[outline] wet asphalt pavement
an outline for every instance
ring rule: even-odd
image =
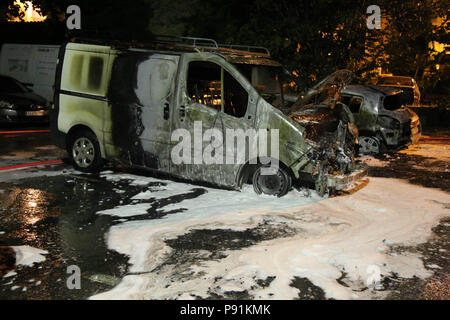
[[[99,211],[130,203],[133,196],[154,186],[131,186],[126,180],[113,182],[94,175],[85,175],[72,170],[70,163],[65,163],[43,167],[32,167],[19,170],[18,178],[5,180],[11,171],[0,171],[0,299],[85,299],[95,294],[113,288],[128,271],[128,258],[106,248],[105,234],[112,225],[123,222],[124,218],[95,214]],[[450,173],[448,161],[431,160],[425,156],[396,153],[378,158],[382,161],[389,161],[389,167],[370,168],[370,176],[404,178],[413,184],[450,191]],[[447,283],[447,288],[437,285],[442,290],[448,290],[450,261],[449,238],[450,231],[448,221],[444,221],[434,229],[435,240],[420,247],[406,250],[418,250],[431,262],[439,260],[439,265],[447,266],[438,271],[430,281],[414,280],[384,279],[387,288],[393,289],[390,298],[427,298],[426,291],[430,295],[437,290],[432,288],[434,283]],[[0,134],[0,167],[66,158],[65,152],[51,145],[49,132],[30,133],[14,133]],[[201,231],[190,235],[188,240],[181,237],[169,243],[170,247],[198,250],[202,238],[218,237],[221,248],[208,248],[214,253],[227,248],[248,246],[265,238],[249,230],[232,234],[225,232],[203,235]],[[44,262],[31,266],[14,266],[14,251],[9,247],[23,245],[46,249],[48,253]],[[159,209],[171,203],[176,203],[188,198],[195,198],[206,191],[199,186],[186,193],[174,196],[162,202],[154,202],[146,215],[125,219],[157,219],[161,217]],[[290,286],[307,289],[300,299],[324,299],[324,292],[304,278],[295,278]],[[69,276],[66,268],[76,264],[82,271],[82,290],[68,290],[66,283]],[[450,140],[435,140],[427,143],[435,144],[437,149],[447,150]],[[32,176],[43,169],[51,174],[47,176]],[[33,128],[22,128],[18,130],[45,130],[45,127]],[[2,277],[13,269],[16,275]],[[447,136],[447,133],[438,133],[434,136]]]

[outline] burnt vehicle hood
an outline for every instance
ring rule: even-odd
[[[48,109],[47,100],[41,96],[33,92],[26,92],[22,93],[0,93],[0,101],[5,101],[11,103],[15,108],[22,109],[26,108],[33,107],[37,109]]]
[[[312,88],[308,90],[304,97],[299,99],[291,108],[289,117],[304,127],[307,138],[316,141],[320,138],[320,135],[326,132],[335,132],[340,120],[346,124],[354,122],[354,117],[350,110],[344,105],[339,102],[341,90],[353,80],[354,74],[348,70],[339,70],[328,76],[319,82]],[[355,134],[354,129],[352,134]]]
[[[338,101],[340,98],[340,93],[342,89],[346,86],[350,84],[354,77],[354,73],[348,70],[342,69],[344,70],[339,70],[324,78],[311,88],[306,91],[306,93],[295,102],[291,109],[293,111],[297,111],[303,106],[310,104],[317,104],[317,105],[332,101],[333,100]]]
[[[336,131],[341,120],[345,123],[354,123],[354,119],[352,113],[342,104],[338,104],[331,106],[327,104],[322,104],[320,105],[308,105],[298,111],[291,113],[290,118],[305,128],[305,135],[309,140],[318,141],[323,134]]]

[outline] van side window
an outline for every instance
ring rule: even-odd
[[[362,105],[363,99],[359,97],[353,96],[343,96],[342,98],[342,102],[346,105],[348,106],[352,113],[359,113],[361,105]]]
[[[84,54],[75,53],[70,60],[70,73],[67,74],[68,80],[64,77],[62,81],[64,87],[70,90],[92,94],[101,95],[105,95],[105,85],[103,77],[104,73],[105,58],[101,56],[95,56],[94,54],[82,53]]]
[[[93,90],[97,90],[100,88],[101,84],[102,77],[103,71],[103,66],[104,62],[103,58],[99,57],[91,57],[89,63],[89,88]]]
[[[84,60],[84,55],[80,54],[75,54],[72,58],[69,75],[70,79],[70,83],[73,89],[78,90],[82,89],[81,88],[81,73],[83,68]]]
[[[194,61],[189,63],[188,72],[187,88],[189,97],[193,101],[213,108],[220,111],[223,103],[225,113],[240,118],[246,114],[248,102],[248,93],[236,79],[228,72],[220,66],[212,62]]]
[[[248,101],[248,94],[246,90],[242,86],[231,74],[224,70],[224,111],[225,113],[239,118],[244,117],[247,111]]]
[[[197,103],[209,106],[219,111],[221,110],[221,67],[215,63],[199,61],[194,61],[189,63],[188,72],[187,88],[188,94],[191,100]]]

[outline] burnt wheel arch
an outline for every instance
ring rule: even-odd
[[[236,181],[236,184],[238,188],[242,188],[242,186],[246,183],[252,183],[252,178],[254,173],[262,163],[259,158],[256,160],[256,164],[250,164],[251,160],[247,161],[244,165],[242,165],[238,173]],[[295,179],[295,176],[291,169],[285,164],[279,160],[278,159],[279,166],[283,168],[290,176],[293,179]]]

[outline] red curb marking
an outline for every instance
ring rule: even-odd
[[[60,160],[50,160],[48,161],[35,162],[33,163],[23,164],[8,166],[0,167],[0,171],[15,169],[28,167],[32,167],[42,165],[52,164],[61,163],[64,161]]]
[[[50,133],[50,130],[29,130],[27,131],[0,131],[0,134],[15,134],[32,133]]]

